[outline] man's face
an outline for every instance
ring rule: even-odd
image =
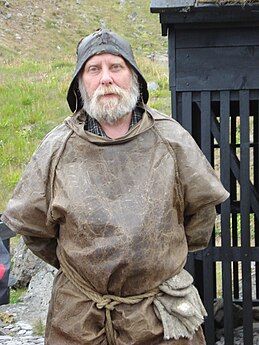
[[[112,85],[115,85],[125,90],[129,91],[132,83],[132,75],[131,71],[127,65],[122,57],[114,55],[107,53],[99,55],[92,56],[86,63],[82,76],[83,83],[85,87],[87,94],[91,98],[96,90],[101,86],[108,87]],[[103,96],[99,99],[104,101],[113,97],[117,97],[116,94],[109,93]]]
[[[107,53],[99,55],[95,55],[87,61],[80,77],[79,78],[79,88],[82,98],[84,110],[91,116],[100,122],[105,121],[109,123],[114,123],[121,118],[132,111],[135,107],[139,96],[139,89],[137,76],[128,66],[122,57]]]

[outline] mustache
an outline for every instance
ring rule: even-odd
[[[114,94],[119,96],[123,96],[125,92],[125,91],[120,88],[121,87],[115,86],[100,86],[94,93],[93,97],[96,98],[98,98],[105,95],[110,94]]]

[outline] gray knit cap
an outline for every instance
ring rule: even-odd
[[[137,74],[139,83],[141,99],[146,104],[149,96],[146,82],[139,69],[134,58],[131,46],[127,41],[115,33],[110,31],[106,29],[101,29],[86,37],[79,42],[77,49],[77,63],[73,78],[68,91],[67,96],[67,100],[70,108],[73,113],[81,109],[83,106],[81,99],[80,92],[78,88],[78,76],[81,69],[89,58],[96,54],[102,53],[110,53],[116,55],[122,56],[131,66]]]

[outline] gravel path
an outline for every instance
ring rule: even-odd
[[[38,336],[33,336],[32,326],[26,323],[20,321],[13,324],[8,325],[0,327],[0,345],[44,345],[44,337]],[[236,345],[243,345],[243,337],[242,326],[241,328],[236,329],[234,335],[235,338],[234,343]],[[259,324],[255,325],[254,330],[253,345],[259,345]],[[225,345],[224,339],[223,337],[220,341],[216,342],[216,345]]]
[[[235,329],[234,334],[234,344],[237,345],[242,345],[244,344],[243,339],[243,327],[239,327]],[[257,323],[254,324],[253,340],[253,344],[250,345],[259,345],[259,324]],[[217,343],[216,341],[216,345],[226,345],[223,336]]]
[[[26,323],[22,322],[18,322],[13,324],[5,325],[1,324],[0,337],[0,344],[3,345],[43,345],[44,343],[44,338],[40,336],[35,336],[33,335],[32,326]]]
[[[38,321],[37,317],[32,312],[28,313],[26,308],[26,304],[22,303],[17,304],[1,305],[0,308],[0,315],[4,318],[2,322],[0,319],[0,345],[44,345],[44,337],[35,335],[33,332],[38,324],[36,321]],[[43,320],[39,327],[42,327],[38,330],[42,332],[42,328],[46,320]],[[6,317],[8,321],[5,320]]]

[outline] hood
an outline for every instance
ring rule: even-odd
[[[106,29],[101,29],[86,37],[79,42],[77,50],[77,63],[75,71],[73,75],[71,83],[68,90],[67,96],[67,100],[70,108],[73,113],[81,109],[83,105],[81,99],[80,93],[78,87],[78,77],[79,73],[87,60],[93,56],[97,54],[104,53],[108,53],[121,56],[125,59],[134,70],[137,73],[140,90],[141,100],[145,105],[147,103],[149,96],[146,81],[140,71],[136,63],[130,44],[124,39],[115,33],[110,31]]]

